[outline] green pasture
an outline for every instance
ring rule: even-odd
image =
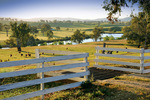
[[[148,100],[150,92],[146,90],[117,85],[105,84],[101,84],[97,82],[93,82],[91,86],[91,83],[83,84],[88,86],[86,87],[92,86],[92,90],[88,91],[90,90],[81,87],[67,90],[65,91],[61,91],[45,95],[45,99],[48,100],[76,100],[86,100],[90,99],[95,100],[106,100],[104,99],[110,100],[117,99],[121,100],[130,99],[134,98],[138,100]],[[17,50],[17,48],[13,48],[4,50],[0,49],[0,58],[3,62],[7,60],[8,61],[24,60],[29,59],[34,59],[35,57],[35,49],[41,49],[56,50],[67,51],[84,52],[89,53],[88,62],[91,64],[87,67],[91,67],[96,63],[92,60],[95,59],[94,53],[96,52],[95,47],[99,46],[102,47],[104,42],[90,42],[92,43],[85,43],[77,45],[60,45],[40,46],[26,47],[22,47],[22,51],[20,54]],[[35,91],[40,90],[39,85],[35,85],[33,86],[25,87],[11,90],[2,92],[0,92],[0,99],[1,99],[13,96]],[[123,48],[134,49],[138,49],[136,46],[128,45],[126,41],[127,40],[113,40],[109,41],[104,41],[108,45],[105,47],[114,48]],[[6,78],[1,80],[1,85],[4,84],[8,84],[14,82],[19,82],[28,80],[37,79],[36,74],[31,74],[33,75],[27,75],[16,77],[10,78]],[[0,73],[9,72],[23,70],[36,68],[35,64],[31,65],[29,65],[12,67],[4,68],[0,68]],[[65,80],[64,81],[60,81],[48,83],[44,84],[46,88],[54,87],[60,85],[69,83],[72,81]],[[120,76],[113,78],[115,79],[119,79],[137,81],[146,82],[150,82],[150,80],[140,79],[130,77],[130,78],[123,76],[125,77],[118,77]],[[118,60],[130,62],[134,62],[138,63],[139,61],[138,60],[120,59],[109,57],[98,57],[102,59],[113,60]],[[120,53],[113,52],[113,54],[132,55],[137,56],[141,55],[138,53],[118,52]],[[127,67],[127,66],[118,65],[105,63],[99,63],[110,66]],[[38,97],[34,97],[36,98],[31,98],[31,100],[36,100],[40,98]],[[30,53],[32,57],[27,56],[26,58],[25,54],[27,54]],[[46,54],[43,55],[43,57],[51,56],[52,55]],[[149,55],[150,53],[146,53],[145,55]],[[82,58],[80,59],[76,59],[79,60],[83,60]],[[124,95],[126,95],[124,98],[123,94]],[[10,54],[12,54],[11,58]],[[121,97],[118,95],[123,95],[121,96]],[[20,55],[23,54],[23,56]],[[148,62],[150,61],[145,61]]]

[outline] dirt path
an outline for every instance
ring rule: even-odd
[[[92,77],[92,75],[95,81],[98,80],[103,80],[115,77],[115,76],[119,76],[125,74],[127,74],[127,72],[118,71],[114,70],[101,69],[94,67],[90,67],[92,68],[89,68],[90,73],[90,77]]]
[[[100,69],[92,67],[93,68],[89,68],[91,74],[90,77],[93,76],[95,82],[96,81],[100,83],[106,83],[111,84],[122,85],[126,86],[135,87],[141,89],[145,89],[150,90],[150,81],[148,82],[137,81],[131,80],[120,80],[122,79],[116,80],[114,78],[115,76],[119,76],[124,75],[136,77],[149,78],[150,80],[150,74],[146,75],[134,74],[129,73],[120,71],[108,70],[104,69]]]

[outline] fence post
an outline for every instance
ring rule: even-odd
[[[40,90],[44,90],[44,83],[41,83],[40,86]],[[44,72],[40,73],[40,79],[43,79],[44,77]],[[41,95],[41,100],[44,100],[44,95]],[[44,61],[42,64],[42,68],[44,68]]]
[[[85,63],[88,63],[88,59],[87,58],[89,57],[85,57],[84,59]],[[85,71],[88,71],[88,66],[85,66]],[[84,79],[88,80],[88,75],[87,75],[83,77],[86,78]]]
[[[35,54],[36,58],[40,58],[39,51],[39,49],[35,49]],[[40,63],[38,63],[37,66],[37,68],[40,68]],[[40,75],[41,74],[37,73],[37,77],[40,77]]]
[[[144,65],[143,67],[144,63],[144,48],[141,48],[140,58],[141,56],[140,64],[140,68],[141,74],[142,74],[144,70]]]
[[[99,51],[100,50],[96,49],[96,53],[99,53]],[[99,56],[96,56],[96,59],[99,59]],[[98,65],[98,62],[94,63],[97,65]]]

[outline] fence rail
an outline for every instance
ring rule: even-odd
[[[87,61],[88,53],[81,53],[75,54],[75,53],[71,55],[71,54],[69,51],[68,55],[63,56],[49,57],[40,58],[28,60],[13,61],[9,62],[4,62],[0,63],[0,68],[16,66],[32,64],[42,63],[42,67],[34,69],[24,70],[20,71],[8,72],[4,73],[0,73],[0,78],[14,77],[17,76],[26,75],[30,74],[41,73],[40,75],[40,79],[36,79],[27,81],[19,82],[5,85],[1,85],[0,87],[0,91],[4,91],[17,88],[29,86],[40,84],[41,84],[41,90],[38,91],[25,94],[13,97],[4,99],[5,100],[21,100],[26,99],[37,96],[42,95],[49,93],[62,90],[79,86],[82,82],[83,81],[69,84],[56,87],[47,89],[44,89],[44,83],[56,81],[65,79],[69,79],[71,78],[85,76],[89,75],[89,71],[87,69],[83,72],[80,72],[71,74],[61,75],[62,76],[48,77],[44,78],[44,72],[53,71],[61,70],[65,69],[69,69],[73,68],[80,67],[88,66],[89,64]],[[44,64],[45,62],[58,61],[71,59],[75,59],[77,58],[85,58],[85,62],[79,63],[70,64],[55,66],[44,67]],[[40,49],[36,49],[37,52]],[[42,97],[42,99],[44,99],[43,96]],[[41,49],[42,53],[44,50],[42,51]],[[48,52],[48,50],[45,51]],[[66,52],[67,54],[67,51]],[[37,56],[37,53],[36,54]]]
[[[144,53],[150,53],[150,49],[146,50],[145,50],[142,48],[141,50],[133,49],[128,49],[112,48],[96,47],[96,53],[94,54],[96,57],[97,58],[93,60],[96,62],[94,66],[100,68],[110,69],[123,71],[127,71],[137,73],[149,73],[150,71],[150,69],[145,70],[144,67],[150,66],[150,63],[144,63],[144,60],[150,59],[150,56],[144,56]],[[123,55],[107,54],[100,54],[99,51],[100,50],[116,51],[131,52],[140,53],[140,56],[135,56]],[[115,61],[109,60],[99,59],[99,56],[106,57],[111,57],[120,58],[133,59],[140,60],[140,63],[133,63],[129,62]],[[110,63],[117,64],[132,66],[138,67],[141,69],[139,70],[135,69],[125,68],[116,67],[106,66],[98,65],[98,62]]]

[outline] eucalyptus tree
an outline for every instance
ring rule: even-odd
[[[2,31],[3,25],[4,24],[0,23],[0,31]]]
[[[51,27],[49,24],[43,24],[41,27],[41,31],[43,34],[44,37],[44,33],[52,28]]]
[[[92,38],[96,41],[98,41],[96,40],[100,38],[102,33],[104,33],[103,28],[102,27],[98,27],[96,26],[93,30],[93,34],[91,35],[91,39]]]
[[[34,35],[34,34],[39,32],[37,29],[37,27],[33,26],[30,28],[30,32]]]
[[[85,36],[85,32],[82,32],[82,33],[78,30],[77,29],[71,37],[71,39],[73,42],[80,43],[78,44],[82,43],[82,42],[85,38],[86,34]]]
[[[8,38],[8,32],[10,28],[10,26],[6,24],[3,25],[5,32],[6,30],[6,35]]]
[[[137,5],[138,4],[140,9],[148,15],[150,16],[150,9],[149,11],[150,4],[150,0],[103,0],[103,5],[104,3],[103,7],[105,10],[109,12],[108,15],[107,19],[113,23],[115,21],[117,21],[117,19],[114,15],[118,14],[121,15],[122,9],[122,7],[132,7],[135,3]]]
[[[46,33],[49,41],[51,37],[52,39],[53,37],[53,32],[50,30],[46,31]]]
[[[144,12],[140,12],[138,15],[133,17],[131,21],[131,25],[128,27],[124,27],[122,30],[124,34],[123,37],[127,38],[128,42],[130,43],[134,43],[134,42],[138,43],[139,47],[140,45],[144,45],[145,48],[147,48],[147,47],[150,42],[148,41],[150,38],[150,23],[148,22],[146,17],[144,16],[146,16]]]
[[[13,35],[12,33],[12,37],[15,37],[16,38],[17,46],[18,51],[21,51],[21,46],[25,46],[27,41],[29,37],[30,28],[28,24],[26,23],[21,23],[18,25],[17,26],[17,22],[12,23],[12,21],[10,24]]]

